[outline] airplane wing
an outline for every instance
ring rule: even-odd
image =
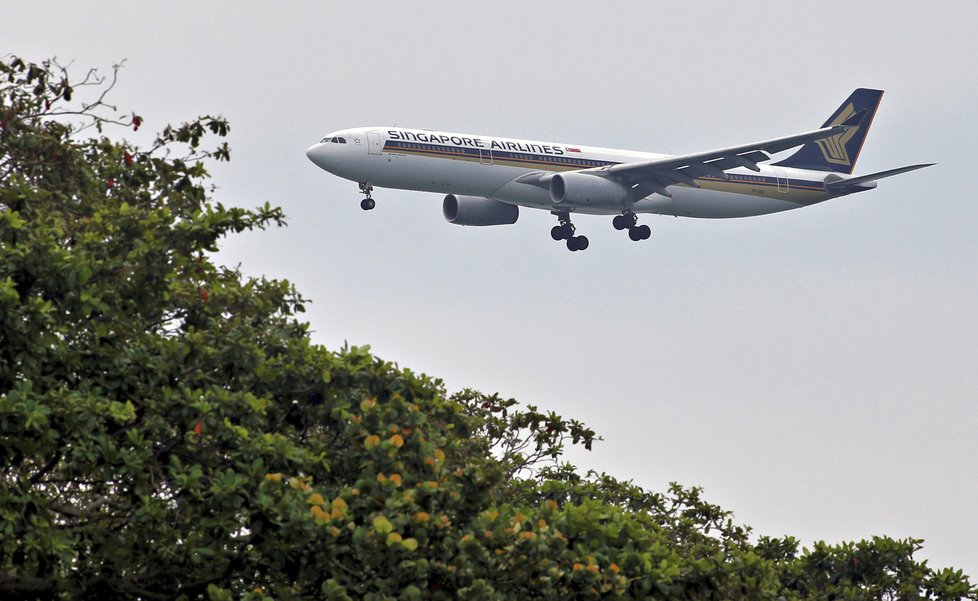
[[[757,163],[769,160],[771,154],[821,139],[839,135],[858,125],[867,113],[865,109],[858,112],[841,124],[799,134],[732,147],[691,154],[674,156],[648,161],[626,163],[583,171],[597,175],[604,173],[625,184],[633,186],[636,199],[654,192],[669,196],[666,187],[676,183],[684,183],[696,187],[695,178],[706,175],[727,179],[726,170],[737,167],[744,167],[759,172]]]
[[[757,163],[770,160],[772,154],[821,139],[839,135],[859,125],[868,112],[865,108],[842,123],[799,134],[732,147],[691,154],[671,156],[660,159],[618,164],[609,166],[579,170],[579,172],[611,179],[631,188],[631,196],[636,200],[654,193],[671,196],[666,187],[679,183],[697,186],[695,178],[707,175],[727,179],[726,170],[738,167],[759,171]],[[547,189],[554,173],[546,171],[531,171],[520,176],[514,181]]]

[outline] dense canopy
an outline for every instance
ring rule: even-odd
[[[515,401],[468,390],[449,395],[441,382],[380,360],[365,347],[331,351],[311,342],[306,324],[296,319],[306,301],[288,282],[244,276],[210,258],[225,235],[284,224],[282,212],[268,205],[252,210],[224,206],[212,200],[205,163],[230,159],[226,120],[212,115],[164,128],[145,149],[117,138],[126,128],[139,129],[143,119],[105,103],[118,74],[90,71],[77,79],[53,60],[34,64],[9,55],[0,66],[0,594],[5,599],[397,599],[511,598],[816,599],[978,598],[978,593],[959,570],[933,568],[913,558],[922,541],[885,538],[802,549],[794,538],[755,538],[725,511],[703,500],[700,489],[674,485],[665,493],[649,492],[604,474],[582,474],[560,461],[565,444],[592,445],[598,438],[586,425]]]

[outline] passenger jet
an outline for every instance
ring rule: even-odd
[[[450,224],[480,226],[512,224],[518,220],[519,206],[550,211],[559,221],[551,230],[553,240],[565,240],[569,251],[586,250],[589,239],[576,233],[571,214],[614,215],[613,226],[635,241],[650,238],[650,227],[636,223],[641,213],[703,218],[730,218],[760,215],[808,206],[842,196],[875,188],[877,180],[933,165],[917,164],[859,176],[851,176],[883,93],[879,90],[856,89],[818,130],[759,142],[682,155],[670,155],[398,127],[363,127],[332,132],[305,152],[308,158],[323,170],[359,183],[362,210],[374,209],[373,186],[444,193],[443,215]],[[775,163],[771,155],[800,146],[796,152]]]

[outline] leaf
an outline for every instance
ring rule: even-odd
[[[385,535],[389,533],[394,529],[391,523],[385,516],[381,515],[374,518],[372,523],[375,531],[380,534]]]

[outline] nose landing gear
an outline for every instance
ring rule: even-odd
[[[581,251],[587,249],[589,245],[589,239],[585,236],[575,236],[576,227],[571,223],[569,213],[565,212],[556,213],[559,223],[551,229],[551,236],[555,241],[566,240],[567,248],[571,251]]]
[[[632,211],[627,211],[613,218],[613,225],[616,230],[628,229],[629,238],[634,241],[638,241],[648,239],[651,234],[651,228],[647,225],[637,225],[637,217]]]
[[[371,210],[376,207],[376,202],[371,196],[374,187],[368,182],[360,182],[359,185],[360,193],[366,196],[360,203],[361,209],[365,211]]]

